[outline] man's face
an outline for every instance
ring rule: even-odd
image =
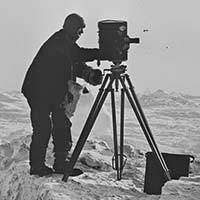
[[[75,36],[76,42],[78,40],[83,32],[84,27],[81,27],[77,29]]]
[[[65,20],[63,27],[68,35],[71,39],[72,41],[76,42],[80,37],[83,32],[84,27],[85,29],[85,24],[83,18],[76,14],[72,14],[68,16]]]

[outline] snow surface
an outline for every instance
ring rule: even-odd
[[[127,100],[125,103],[125,144],[124,151],[128,158],[127,163],[123,172],[122,180],[116,181],[116,171],[112,169],[111,163],[113,154],[112,121],[111,116],[110,100],[106,101],[104,108],[102,109],[80,156],[76,165],[84,171],[83,175],[76,177],[70,177],[67,183],[61,181],[62,175],[54,175],[50,177],[44,177],[30,176],[28,158],[31,130],[29,115],[29,109],[23,96],[18,92],[8,92],[0,93],[0,190],[0,200],[34,200],[38,199],[45,200],[71,200],[86,199],[119,200],[117,199],[132,200],[136,199],[143,200],[171,200],[192,200],[199,199],[200,193],[200,97],[174,93],[167,93],[161,90],[138,95],[141,104],[157,143],[162,152],[181,153],[187,153],[195,156],[195,162],[190,164],[190,177],[181,177],[180,180],[174,180],[166,182],[163,188],[161,195],[148,195],[143,192],[146,159],[144,154],[150,150],[149,146],[129,104]],[[73,118],[73,134],[74,146],[81,131],[94,99],[91,93],[86,95],[82,95],[75,114]],[[52,144],[50,141],[47,154],[47,163],[51,166],[53,162],[52,149]],[[116,101],[119,105],[119,96]],[[119,107],[116,112],[119,113]]]

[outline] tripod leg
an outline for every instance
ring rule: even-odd
[[[113,161],[115,161],[115,167],[112,168],[116,169],[117,173],[117,180],[120,180],[119,167],[118,153],[118,149],[117,134],[117,129],[116,114],[115,100],[114,89],[111,89],[111,103],[112,113],[113,127],[113,131],[114,147],[114,157]]]
[[[126,73],[125,77],[126,75],[126,79],[129,85],[130,90],[133,97],[140,113],[141,113],[141,116],[149,133],[150,138],[151,136],[152,142],[153,142],[155,147],[157,151],[160,155],[158,156],[162,157],[162,156],[162,154],[160,153],[155,141],[155,140],[149,126],[143,111],[140,104],[136,94],[134,90],[134,88],[128,75]],[[163,162],[163,164],[167,170],[167,167],[165,163],[163,158],[162,158]]]
[[[122,87],[121,92],[121,108],[120,123],[120,178],[122,177],[122,173],[124,165],[124,150],[123,152],[124,148],[124,90]]]
[[[119,75],[119,79],[122,85],[123,89],[124,89],[129,101],[135,113],[141,127],[150,146],[152,150],[155,154],[159,164],[163,171],[165,176],[166,176],[167,180],[170,180],[171,178],[169,172],[169,171],[161,154],[158,149],[154,139],[153,140],[153,136],[151,132],[149,132],[150,128],[147,128],[147,127],[144,121],[147,119],[144,120],[144,113],[142,118],[141,106],[140,105],[140,109],[137,107],[139,102],[137,102],[136,106],[132,98],[130,93],[125,84],[125,83],[121,77]],[[133,89],[132,87],[132,91],[133,93]],[[130,81],[130,79],[128,80]],[[130,82],[128,83],[130,84]],[[127,79],[127,76],[126,77]]]
[[[134,100],[135,100],[135,102],[140,113],[144,123],[149,133],[149,137],[150,136],[155,148],[156,148],[156,152],[158,152],[155,154],[159,154],[156,156],[159,156],[161,161],[162,162],[165,169],[168,174],[166,175],[169,181],[171,179],[169,173],[169,171],[167,167],[163,157],[158,148],[152,133],[150,128],[143,111],[136,94],[134,90],[133,84],[132,84],[130,79],[127,73],[125,76],[127,81],[132,95]]]
[[[134,88],[128,75],[126,73],[126,79],[128,83],[130,90],[134,100],[135,100],[135,102],[140,113],[146,127],[149,133],[150,137],[151,137],[154,144],[157,149],[158,149],[158,148],[155,141],[149,126],[143,111],[138,99],[136,94],[134,90]]]
[[[110,81],[107,87],[107,88],[111,88],[114,79],[111,75],[107,74],[104,80],[97,96],[91,110],[84,126],[81,133],[77,143],[74,150],[72,154],[72,156],[67,166],[66,167],[64,175],[62,179],[62,180],[66,182],[68,179],[70,172],[72,171],[75,164],[87,139],[93,126],[96,119],[106,98],[109,91],[109,89],[104,90],[104,89],[109,77],[110,77]]]

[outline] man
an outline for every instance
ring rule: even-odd
[[[33,129],[32,140],[30,146],[30,174],[33,175],[45,176],[53,173],[64,173],[64,167],[66,158],[72,146],[71,131],[71,122],[65,115],[62,103],[67,93],[69,104],[73,99],[73,95],[69,92],[68,83],[70,81],[75,81],[78,76],[93,85],[97,85],[101,83],[102,79],[102,75],[100,70],[92,68],[85,64],[85,62],[98,59],[98,49],[92,49],[80,48],[76,43],[83,32],[85,25],[83,18],[76,14],[70,14],[66,18],[62,29],[52,35],[42,46],[39,50],[27,72],[25,78],[22,88],[22,92],[27,99],[29,105],[31,110],[30,116]],[[53,138],[54,152],[55,161],[54,159],[53,169],[45,165],[45,159],[47,147],[49,142],[50,136]],[[76,175],[80,172],[74,171],[71,175]]]

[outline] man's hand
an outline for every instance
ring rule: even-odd
[[[103,77],[102,74],[101,70],[97,69],[92,69],[90,72],[89,76],[89,80],[88,81],[90,84],[95,86],[101,84],[102,82]]]

